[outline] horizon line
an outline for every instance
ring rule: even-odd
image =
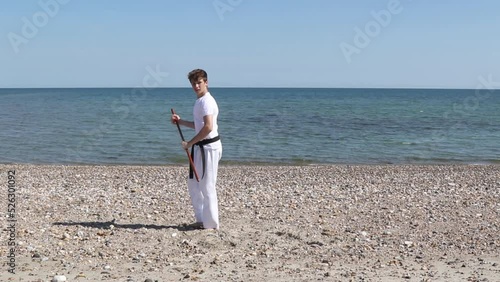
[[[221,88],[236,88],[259,89],[269,89],[273,88],[290,89],[379,89],[412,90],[479,90],[476,88],[456,88],[434,87],[297,87],[269,86],[250,86],[252,87],[244,86],[213,86],[208,89]],[[149,90],[156,89],[169,89],[176,88],[191,89],[191,87],[182,86],[162,87],[152,87],[148,88],[144,87],[114,86],[107,86],[103,87],[95,86],[76,86],[74,87],[0,87],[0,89],[67,89],[125,89],[144,88]],[[480,89],[483,90],[488,90],[493,91],[500,90],[500,88],[494,88],[492,89]]]

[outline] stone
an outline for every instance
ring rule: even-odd
[[[67,281],[67,278],[63,275],[55,275],[52,280],[52,282],[63,282]]]

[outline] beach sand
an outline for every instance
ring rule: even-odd
[[[218,185],[221,229],[217,231],[193,229],[186,225],[194,221],[186,186],[187,166],[78,166],[14,165],[0,165],[3,213],[15,218],[15,233],[9,232],[12,224],[5,215],[2,223],[0,281],[50,281],[56,275],[64,275],[68,281],[148,281],[500,281],[500,165],[407,165],[231,166],[220,166]],[[15,170],[15,213],[8,213],[8,170]],[[8,242],[16,242],[14,275],[10,274]]]

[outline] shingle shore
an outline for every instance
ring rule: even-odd
[[[10,277],[19,277],[27,281],[49,281],[57,274],[64,275],[71,281],[142,281],[149,279],[161,281],[195,280],[206,281],[279,281],[327,279],[333,281],[433,281],[441,279],[480,281],[495,281],[500,275],[500,165],[356,165],[282,166],[220,166],[218,183],[221,228],[218,232],[193,229],[185,225],[194,222],[186,186],[187,166],[90,166],[14,165],[0,165],[1,180],[7,188],[7,171],[16,170],[16,276],[7,274],[7,244],[2,244],[2,268],[0,280],[5,281]],[[2,200],[7,210],[7,189],[3,189]],[[6,234],[7,221],[3,220],[2,228]]]

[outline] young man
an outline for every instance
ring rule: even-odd
[[[180,125],[195,129],[196,134],[189,142],[183,141],[181,144],[184,149],[191,148],[191,153],[196,170],[200,178],[198,183],[191,170],[188,182],[188,187],[195,216],[197,225],[206,229],[219,229],[218,204],[216,189],[216,184],[219,161],[222,155],[222,145],[219,139],[217,120],[219,110],[215,100],[208,91],[208,74],[203,70],[199,69],[195,69],[188,74],[188,78],[197,97],[194,105],[193,112],[194,121],[187,121],[180,118],[181,117],[173,113],[171,120],[173,124],[177,123]]]

